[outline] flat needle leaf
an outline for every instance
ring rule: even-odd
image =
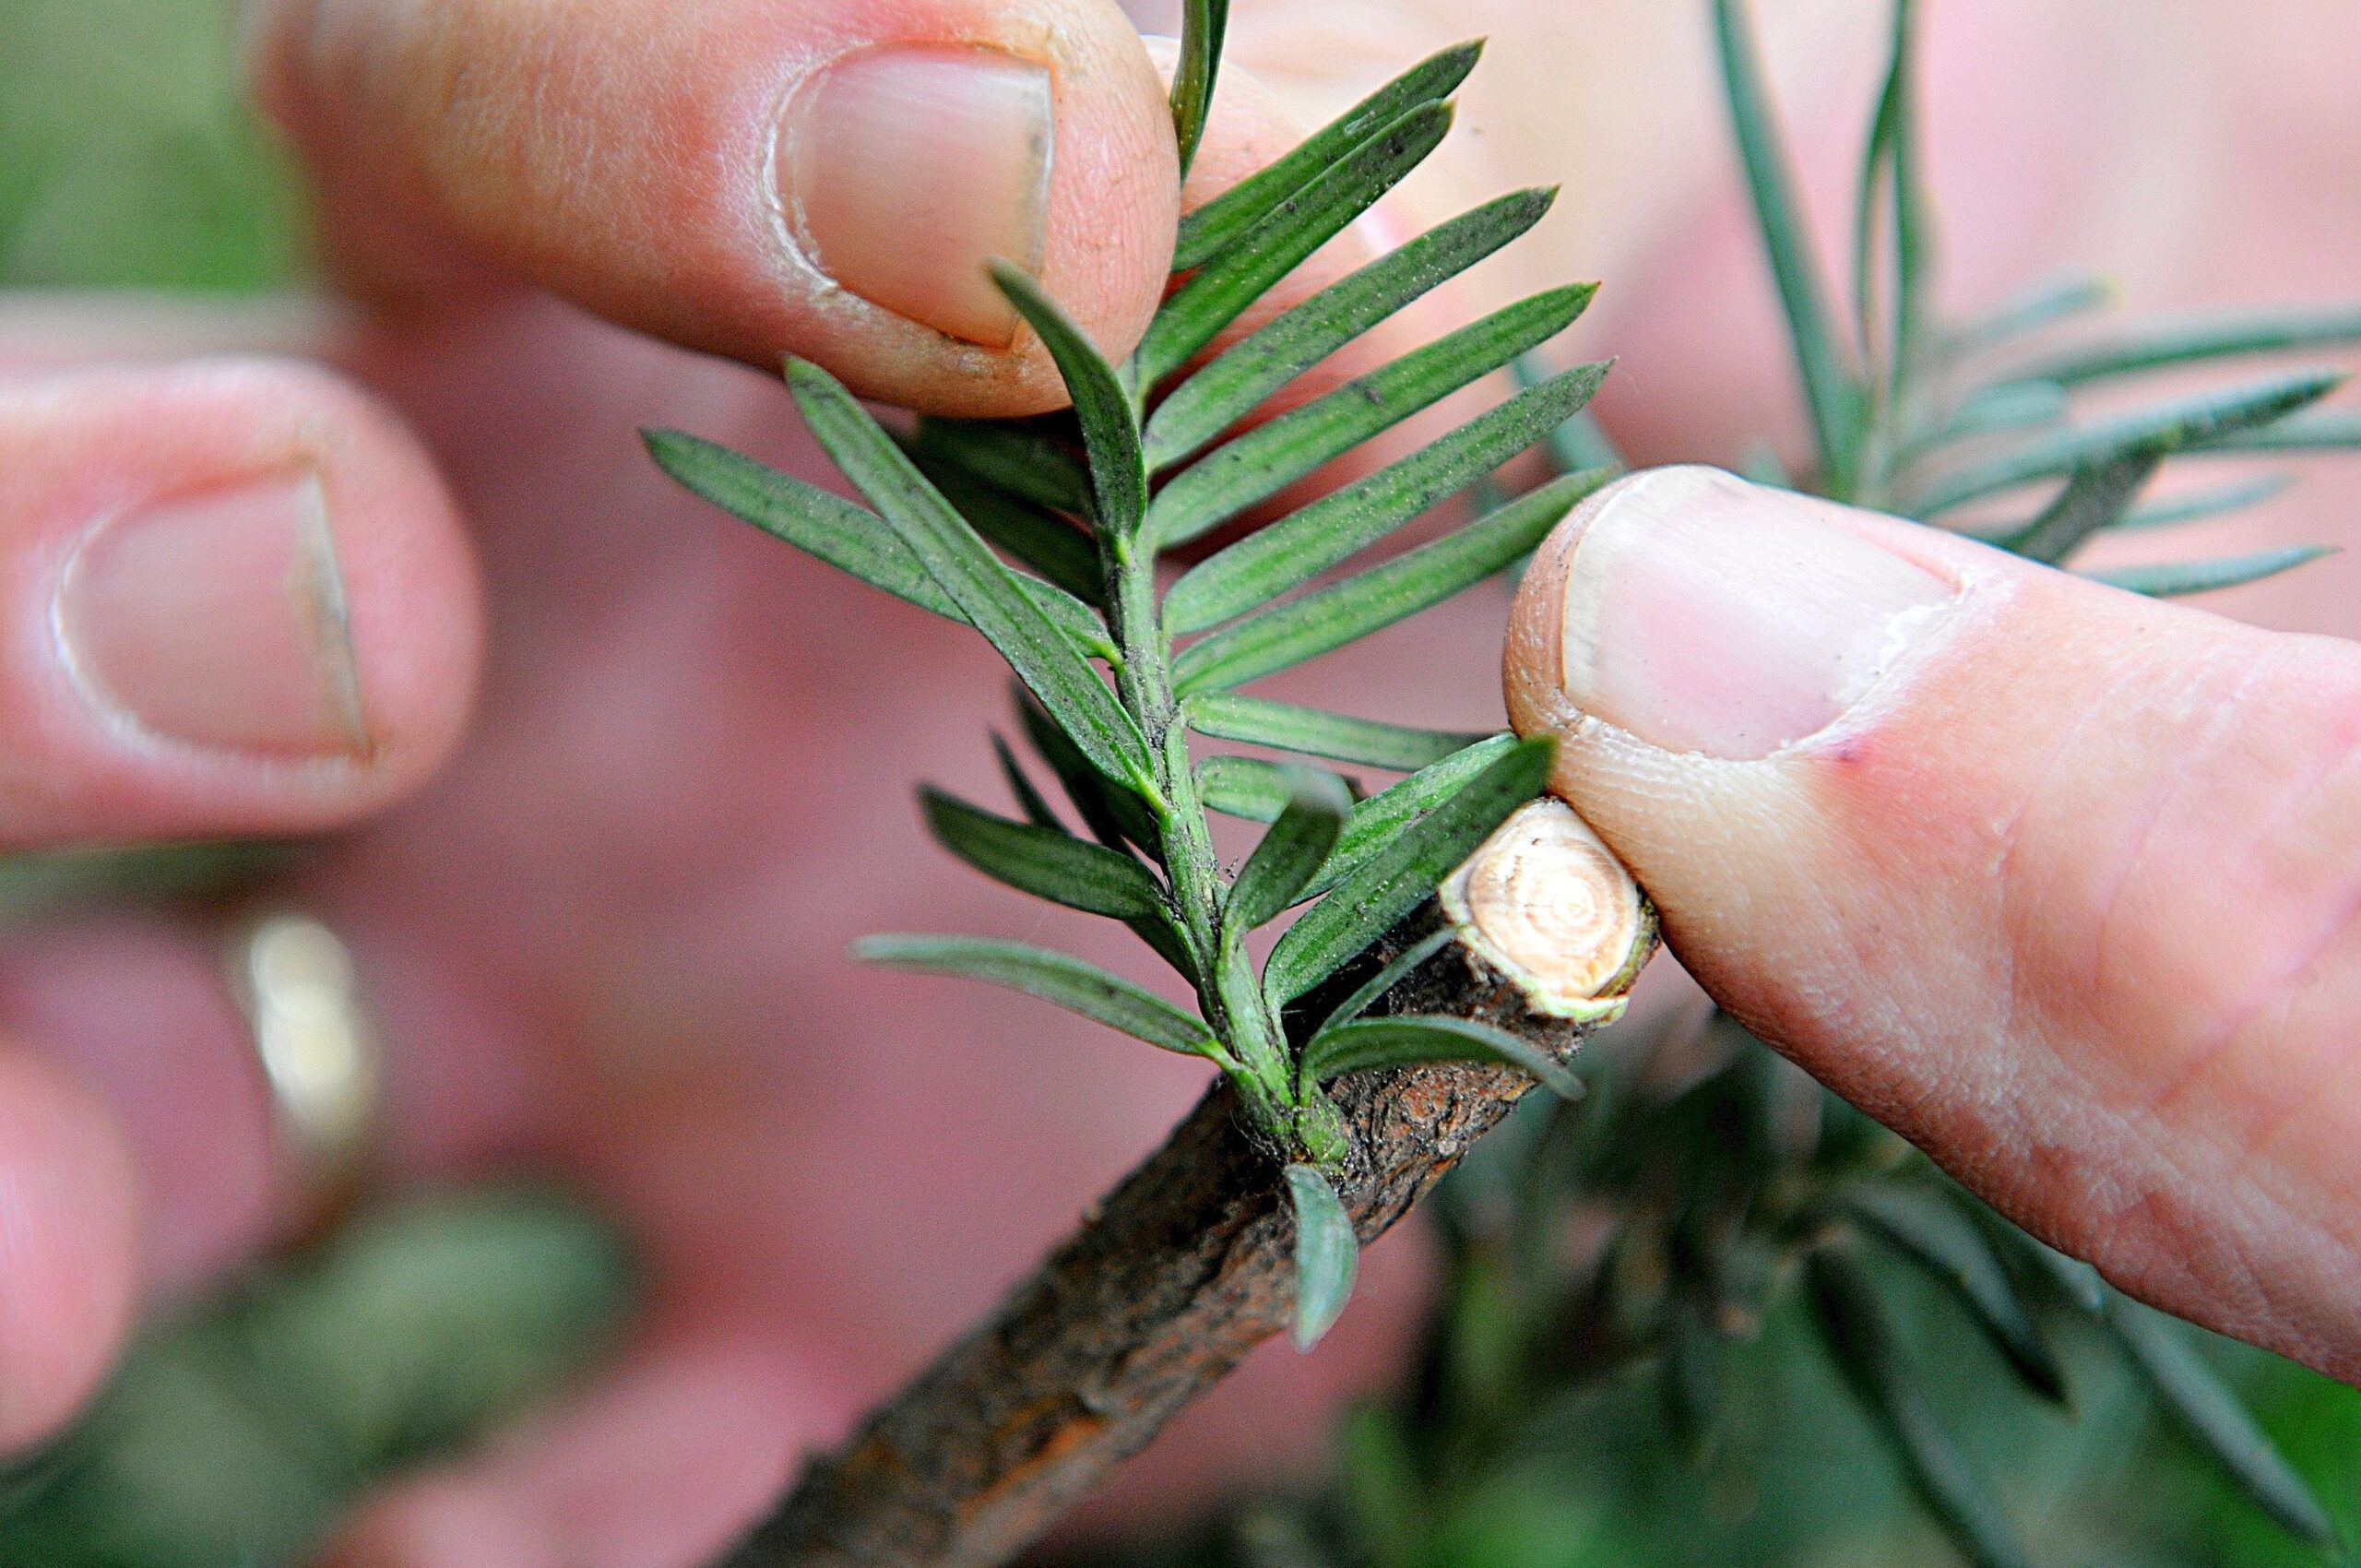
[[[1007,262],[995,260],[989,267],[995,284],[1048,347],[1069,392],[1083,430],[1098,526],[1118,537],[1135,533],[1147,510],[1147,480],[1137,422],[1122,379],[1085,334],[1028,273]]]
[[[1578,1099],[1581,1089],[1571,1073],[1545,1051],[1510,1034],[1474,1020],[1445,1016],[1406,1016],[1359,1019],[1339,1024],[1314,1036],[1304,1047],[1302,1073],[1316,1084],[1347,1074],[1443,1062],[1489,1062],[1523,1070],[1567,1099]]]
[[[1321,710],[1231,693],[1208,693],[1189,700],[1186,716],[1192,730],[1208,736],[1340,761],[1408,772],[1425,767],[1488,738],[1484,733],[1437,731],[1333,714]]]
[[[1335,1324],[1350,1298],[1358,1270],[1358,1242],[1349,1217],[1327,1178],[1312,1166],[1293,1164],[1285,1172],[1296,1225],[1295,1258],[1297,1299],[1293,1327],[1293,1341],[1299,1351],[1309,1351]]]
[[[853,955],[861,961],[978,980],[1031,994],[1169,1051],[1227,1061],[1227,1054],[1203,1022],[1140,987],[1069,955],[1018,943],[965,936],[882,935],[856,943]]]
[[[1229,893],[1225,909],[1225,926],[1240,933],[1263,926],[1290,907],[1331,853],[1353,802],[1345,784],[1332,773],[1307,766],[1287,770],[1291,789],[1287,805],[1251,855]]]
[[[1228,0],[1185,0],[1180,51],[1169,96],[1179,150],[1179,170],[1185,179],[1203,137],[1215,89],[1228,19]]]
[[[1287,601],[1204,637],[1181,651],[1174,661],[1175,683],[1183,695],[1234,687],[1313,659],[1451,598],[1530,552],[1582,498],[1610,481],[1614,475],[1604,470],[1561,477],[1449,536],[1362,573]]]
[[[1136,859],[1055,830],[998,817],[933,789],[921,790],[922,808],[930,829],[943,847],[979,871],[1021,891],[1083,911],[1125,920],[1161,915],[1164,908],[1160,888]]]
[[[1368,946],[1427,897],[1509,814],[1537,793],[1547,777],[1553,748],[1546,739],[1514,744],[1466,785],[1402,827],[1324,898],[1309,909],[1281,938],[1265,967],[1264,992],[1277,1008],[1305,993]]]
[[[1160,469],[1207,444],[1263,404],[1273,393],[1407,304],[1528,231],[1552,206],[1554,191],[1535,189],[1513,193],[1446,222],[1369,264],[1264,326],[1182,383],[1159,405],[1145,430],[1150,466]]]
[[[916,553],[874,513],[711,442],[674,431],[644,432],[646,445],[659,467],[686,489],[774,537],[921,609],[961,624],[973,624],[957,602],[938,584]],[[1111,659],[1115,652],[1105,628],[1085,603],[1050,583],[1011,574],[1021,591],[1081,655]]]
[[[1276,206],[1253,231],[1185,282],[1160,308],[1136,350],[1133,362],[1136,385],[1149,389],[1184,364],[1253,303],[1365,211],[1430,154],[1446,133],[1452,118],[1448,105],[1430,103],[1409,110]]]
[[[788,382],[816,438],[968,619],[1003,656],[1045,708],[1105,776],[1145,794],[1153,790],[1145,738],[1115,695],[1020,588],[1017,579],[839,382],[809,362],[790,361]]]
[[[1608,372],[1604,362],[1576,368],[1526,391],[1381,470],[1317,501],[1228,546],[1186,573],[1167,595],[1164,612],[1168,629],[1176,636],[1200,631],[1263,605],[1417,518],[1540,440],[1590,400]]]
[[[1391,81],[1301,143],[1295,149],[1181,220],[1173,268],[1179,272],[1199,267],[1251,231],[1314,178],[1374,133],[1420,105],[1448,97],[1470,73],[1482,51],[1481,43],[1465,43],[1437,53]]]

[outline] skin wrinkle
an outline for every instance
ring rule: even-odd
[[[2101,709],[2100,702],[2082,706],[2069,724],[2054,730],[2055,742],[2041,754],[2030,781],[2017,792],[2012,809],[1995,827],[1996,850],[1990,870],[1998,894],[1996,930],[2011,933],[2011,939],[1996,944],[2001,967],[1999,993],[2006,998],[2004,1016],[2013,1021],[2029,1016],[2025,980],[2027,970],[2021,951],[2036,922],[2030,910],[2021,915],[2014,910],[2018,893],[2031,891],[2031,884],[2016,873],[2017,859],[2024,845],[2023,821],[2036,801],[2046,797],[2049,784],[2070,755],[2079,754],[2081,741]]]
[[[2298,952],[2298,956],[2260,987],[2265,996],[2290,991],[2308,974],[2319,968],[2339,942],[2361,922],[2361,867],[2354,867],[2345,880],[2346,895]],[[2256,836],[2252,848],[2259,848],[2282,835],[2306,807],[2331,793],[2331,783],[2341,772],[2355,775],[2351,788],[2361,794],[2361,740],[2331,748],[2327,760],[2288,795]]]
[[[2217,666],[2234,661],[2239,666],[2238,681],[2219,701],[2205,704],[2212,716],[2201,733],[2178,753],[2172,766],[2149,770],[2153,787],[2137,814],[2125,819],[2132,830],[2128,839],[2119,842],[2111,875],[2097,894],[2089,928],[2094,933],[2091,971],[2085,978],[2094,1014],[2106,1010],[2108,999],[2128,988],[2110,983],[2109,976],[2118,971],[2132,978],[2131,990],[2151,972],[2153,953],[2118,953],[2145,932],[2143,923],[2122,910],[2126,888],[2147,865],[2167,815],[2189,802],[2192,790],[2209,790],[2213,778],[2212,764],[2225,740],[2236,734],[2256,685],[2258,664],[2240,647],[2209,653],[2202,671],[2190,671],[2187,683],[2192,692],[2211,686]]]

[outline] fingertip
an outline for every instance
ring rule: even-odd
[[[480,660],[482,619],[471,552],[431,459],[391,412],[328,373],[293,362],[223,359],[168,366],[84,370],[11,386],[0,398],[0,454],[10,469],[1,505],[12,530],[0,611],[0,725],[45,788],[0,810],[0,836],[18,840],[304,830],[349,821],[414,788],[452,748],[468,715]]]
[[[0,1454],[20,1450],[53,1434],[68,1421],[98,1388],[127,1330],[136,1293],[139,1223],[133,1164],[123,1137],[95,1099],[65,1073],[18,1049],[0,1044]]]
[[[631,326],[768,369],[789,352],[819,362],[860,394],[928,412],[999,417],[1041,411],[1067,400],[1047,350],[1015,322],[982,273],[987,258],[1004,254],[1033,264],[1046,289],[1111,357],[1131,350],[1162,296],[1179,207],[1177,149],[1163,91],[1136,32],[1111,0],[909,0],[891,6],[789,6],[733,0],[686,7],[628,0],[520,8],[497,0],[391,7],[352,0],[287,0],[267,7],[256,56],[266,99],[314,166],[334,252],[407,304],[440,305],[379,276],[387,229],[442,235],[448,256],[483,261]],[[405,263],[433,276],[449,268],[439,256]]]

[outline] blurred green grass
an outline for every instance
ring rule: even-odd
[[[232,5],[227,0],[0,0],[0,287],[41,289],[130,287],[241,292],[271,289],[302,278],[307,267],[302,207],[285,165],[245,108],[239,86]]]

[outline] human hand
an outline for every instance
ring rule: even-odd
[[[325,181],[339,254],[374,306],[366,318],[270,323],[280,348],[327,357],[400,410],[435,467],[391,416],[313,373],[183,369],[42,382],[9,444],[18,482],[23,603],[40,606],[77,532],[111,508],[233,478],[257,445],[319,460],[330,487],[371,753],[363,762],[243,764],[106,731],[34,646],[23,679],[52,737],[10,838],[297,829],[357,822],[429,774],[457,733],[479,624],[440,469],[475,529],[491,613],[491,679],[475,734],[427,795],[320,858],[297,889],[361,954],[395,1051],[394,1151],[402,1174],[438,1175],[525,1154],[590,1180],[634,1226],[657,1271],[658,1316],[616,1382],[474,1461],[379,1503],[348,1538],[355,1553],[419,1563],[686,1562],[744,1517],[792,1462],[957,1325],[1174,1117],[1193,1079],[1003,1003],[853,973],[839,956],[852,935],[913,922],[994,930],[1009,906],[929,855],[892,778],[982,779],[974,711],[997,668],[955,630],[903,616],[671,495],[639,465],[633,427],[673,423],[813,469],[767,378],[629,339],[529,290],[542,285],[625,321],[762,362],[790,346],[915,404],[1016,411],[1038,392],[1038,374],[836,301],[855,322],[781,307],[776,252],[763,247],[762,188],[742,155],[799,51],[769,7],[706,6],[651,25],[642,6],[444,6],[444,42],[411,53],[391,8],[321,4],[376,71],[320,61],[277,89]],[[202,940],[176,929],[125,925],[40,935],[2,959],[10,1033],[97,1085],[99,1100],[20,1057],[29,1225],[10,1301],[22,1435],[62,1415],[105,1359],[132,1292],[227,1266],[267,1235],[274,1178],[259,1087]],[[1158,120],[1160,91],[1132,62],[1128,104],[1061,106],[1047,279],[1114,340],[1153,301],[1162,260],[1143,251],[1092,300],[1095,207],[1058,229],[1065,181],[1140,188],[1064,151],[1071,137]],[[1299,695],[1399,694],[1397,718],[1480,723],[1499,605],[1409,627],[1369,648],[1350,681],[1311,673]],[[128,320],[114,312],[18,321],[7,358],[28,374],[68,362],[252,343],[247,322]],[[1350,1361],[1271,1365],[1251,1423],[1216,1407],[1197,1422],[1246,1465],[1249,1437],[1280,1452],[1317,1421],[1315,1399],[1269,1397],[1274,1374],[1334,1386]],[[298,685],[296,747],[336,730],[314,668]],[[1209,179],[1272,133],[1231,119]],[[285,625],[235,595],[194,621]],[[605,148],[679,178],[662,183],[577,161]],[[1355,21],[1423,25],[1414,7],[1358,7]],[[1671,375],[1707,362],[1674,342],[1650,362]],[[194,457],[173,459],[163,430],[191,430]],[[149,1210],[144,1255],[129,1237],[135,1200]],[[1296,7],[1307,59],[1323,17]],[[1113,49],[1103,15],[1067,19]],[[1372,1297],[1347,1328],[1389,1321]],[[669,81],[648,55],[697,64]]]
[[[1668,944],[1725,1008],[1856,1104],[1906,1135],[1999,1209],[2136,1296],[2351,1382],[2361,1381],[2361,1089],[2354,1080],[2361,996],[2361,643],[2262,631],[2049,570],[1969,540],[1688,467],[1636,475],[1578,508],[1538,553],[1517,600],[1506,669],[1516,727],[1562,737],[1552,788],[1580,809],[1657,898]]]
[[[435,1180],[519,1158],[559,1166],[609,1200],[651,1264],[653,1319],[612,1383],[482,1458],[381,1501],[353,1530],[354,1550],[405,1560],[690,1561],[743,1523],[793,1467],[947,1336],[1180,1111],[1193,1080],[1014,1012],[853,970],[841,955],[856,934],[961,913],[989,926],[996,901],[927,851],[898,780],[979,772],[979,704],[1000,707],[988,652],[895,612],[676,493],[637,450],[642,423],[684,424],[821,474],[774,379],[635,339],[554,300],[544,289],[767,362],[792,349],[909,404],[1009,413],[1039,403],[1038,353],[951,340],[793,271],[769,219],[763,133],[801,63],[836,57],[863,25],[879,37],[1007,38],[1061,67],[1040,264],[1048,286],[1113,343],[1132,337],[1160,292],[1177,196],[1163,88],[1139,39],[1109,6],[878,7],[700,7],[694,23],[625,4],[541,9],[533,37],[517,8],[287,7],[257,18],[265,93],[297,130],[326,194],[330,245],[366,308],[197,313],[47,302],[16,310],[5,334],[11,555],[19,578],[8,843],[373,826],[311,859],[290,893],[352,944],[391,1048],[394,1176]],[[0,966],[11,1052],[6,1149],[21,1214],[0,1327],[10,1380],[0,1444],[30,1443],[71,1413],[118,1346],[132,1301],[231,1268],[272,1237],[290,1193],[244,1032],[217,977],[211,932],[125,921],[18,935]],[[840,191],[818,244],[850,272],[903,259],[857,232],[876,223],[940,269],[868,285],[972,332],[982,257],[1027,246],[998,198],[966,215],[983,233],[921,232],[909,196],[943,167],[1006,155],[978,125],[864,127],[847,157],[938,137],[917,169],[872,173],[882,212]],[[1234,96],[1205,180],[1269,157],[1287,134]],[[385,818],[457,745],[487,630],[492,647],[481,726],[424,798]],[[1350,1358],[1282,1367],[1283,1406],[1326,1405]],[[559,120],[490,130],[446,107],[455,51],[489,121],[529,110]],[[471,181],[555,182],[535,203],[488,202]],[[1310,1415],[1264,1424],[1268,1457],[1312,1430]],[[574,125],[626,167],[582,171]],[[632,160],[660,154],[678,163],[654,197]],[[980,62],[1003,99],[1013,55]]]

